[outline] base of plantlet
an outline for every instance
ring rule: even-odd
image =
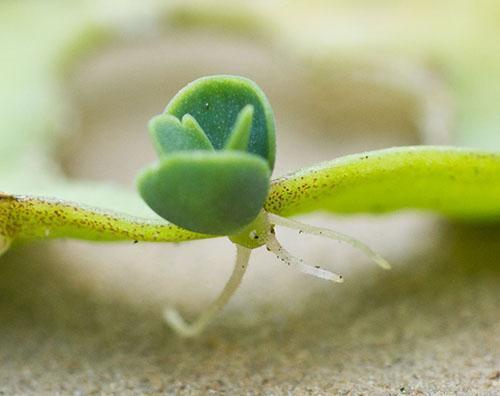
[[[191,323],[186,322],[176,309],[169,308],[164,311],[164,320],[179,336],[188,338],[198,336],[224,307],[235,292],[240,284],[248,266],[252,248],[257,248],[265,245],[267,250],[275,254],[280,260],[304,273],[326,280],[342,284],[343,276],[319,267],[305,264],[303,259],[295,257],[280,244],[275,235],[275,225],[295,229],[302,233],[321,236],[347,243],[359,250],[384,269],[390,269],[389,263],[365,244],[347,235],[328,229],[312,226],[262,211],[258,218],[239,235],[231,237],[237,248],[237,254],[233,271],[223,290],[216,300],[200,315],[198,319]]]

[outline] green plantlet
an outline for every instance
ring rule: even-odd
[[[179,226],[195,232],[223,235],[232,235],[254,220],[262,208],[268,193],[271,173],[275,156],[275,140],[274,119],[271,108],[266,97],[254,83],[246,79],[228,76],[217,76],[197,80],[179,92],[172,100],[163,114],[154,118],[149,125],[154,144],[160,158],[159,163],[143,173],[138,182],[140,194],[147,204],[160,216]]]
[[[167,310],[166,319],[181,335],[190,336],[198,334],[235,291],[245,272],[250,255],[248,249],[265,245],[283,261],[296,266],[304,272],[324,279],[341,282],[342,277],[329,271],[307,265],[287,252],[278,242],[274,235],[274,224],[280,224],[311,231],[309,226],[281,221],[277,215],[270,220],[263,208],[270,186],[270,179],[275,157],[275,126],[273,112],[265,95],[256,84],[246,78],[231,76],[214,76],[196,80],[180,91],[172,100],[163,114],[153,118],[149,125],[150,131],[160,162],[142,173],[138,180],[138,188],[143,199],[155,212],[166,220],[180,227],[196,232],[230,236],[231,240],[239,245],[235,271],[218,300],[192,325],[188,325],[175,310]],[[360,247],[386,269],[389,265],[367,247],[347,236],[340,236],[327,229],[315,234],[343,240]]]

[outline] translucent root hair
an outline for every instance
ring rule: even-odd
[[[257,235],[255,230],[250,232],[249,238],[262,240],[268,250],[276,255],[278,259],[306,274],[329,281],[339,283],[343,282],[342,276],[326,269],[306,264],[303,259],[295,257],[280,244],[275,235],[274,225],[277,225],[297,230],[301,233],[325,237],[348,244],[359,250],[374,262],[384,269],[390,269],[389,263],[369,247],[360,241],[347,235],[328,229],[309,225],[268,213],[266,214],[268,225],[266,235]],[[199,335],[212,320],[225,306],[240,284],[248,266],[251,249],[236,243],[237,251],[235,265],[232,273],[223,290],[214,302],[192,323],[187,323],[176,310],[169,308],[164,311],[164,320],[176,333],[183,337],[193,337]]]
[[[337,241],[346,243],[365,254],[371,260],[382,268],[387,270],[391,269],[390,264],[381,256],[364,243],[350,236],[325,228],[313,226],[290,219],[281,217],[268,212],[267,216],[270,223],[299,231],[299,233],[304,233],[312,235],[325,237]],[[269,243],[268,247],[274,252]]]

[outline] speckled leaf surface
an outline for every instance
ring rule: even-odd
[[[283,216],[287,216],[319,210],[337,213],[379,213],[404,209],[419,209],[428,210],[455,218],[496,221],[500,220],[500,154],[448,147],[434,147],[419,146],[395,148],[351,155],[301,170],[273,181],[265,208],[269,211]]]
[[[208,237],[203,235],[188,231],[163,221],[129,216],[124,214],[86,206],[78,203],[54,199],[28,196],[15,196],[3,194],[0,197],[0,234],[15,242],[19,242],[47,238],[71,238],[100,241],[117,241],[124,240],[162,242],[177,242]]]

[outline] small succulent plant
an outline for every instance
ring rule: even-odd
[[[187,337],[199,334],[235,292],[248,266],[251,250],[264,246],[281,260],[308,274],[334,282],[341,282],[343,277],[326,269],[308,265],[288,252],[277,240],[275,230],[276,225],[345,242],[359,249],[383,268],[389,268],[389,264],[367,246],[351,237],[334,231],[300,223],[289,217],[319,210],[338,213],[380,213],[410,208],[433,211],[452,218],[470,221],[498,221],[500,217],[500,157],[499,153],[440,146],[400,147],[352,155],[302,169],[277,179],[271,179],[275,158],[275,126],[273,113],[269,101],[257,85],[246,78],[231,76],[214,76],[199,79],[186,86],[170,102],[164,113],[151,119],[149,129],[159,158],[158,163],[145,170],[138,178],[138,189],[143,200],[163,219],[140,218],[84,205],[75,201],[32,195],[0,194],[0,255],[14,243],[47,238],[75,238],[96,241],[117,241],[122,240],[164,242],[174,242],[226,236],[237,246],[237,256],[233,272],[221,294],[193,324],[187,324],[176,311],[170,308],[165,311],[165,319],[179,334]],[[82,191],[97,193],[91,185],[80,189],[68,183],[71,191],[82,198]]]
[[[300,259],[294,257],[281,246],[274,235],[274,225],[279,224],[311,233],[346,241],[360,248],[384,268],[390,268],[385,260],[359,241],[332,231],[308,226],[267,213],[263,208],[269,192],[271,176],[275,159],[275,124],[273,112],[266,96],[253,81],[238,76],[213,76],[198,79],[186,86],[169,103],[164,113],[153,118],[149,124],[150,133],[159,158],[159,163],[144,171],[137,182],[142,199],[162,218],[178,226],[191,231],[216,235],[226,235],[239,246],[237,264],[227,287],[209,311],[192,325],[186,324],[175,310],[166,311],[166,319],[181,335],[188,336],[197,334],[214,314],[220,309],[235,290],[245,272],[250,254],[247,250],[265,245],[281,259],[290,265],[295,265],[304,272],[329,280],[342,282],[341,276],[315,266],[308,266]]]
[[[160,216],[179,226],[195,232],[224,235],[233,235],[253,221],[262,209],[268,194],[275,157],[275,130],[273,112],[263,92],[251,81],[243,78],[230,76],[215,76],[198,79],[180,91],[167,106],[164,113],[152,119],[149,126],[154,145],[160,159],[159,164],[145,171],[139,179],[139,191],[146,203]]]

